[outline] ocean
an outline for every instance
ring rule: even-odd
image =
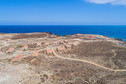
[[[1,25],[0,28],[0,33],[24,33],[39,32],[51,32],[51,33],[63,36],[64,35],[69,35],[77,33],[84,34],[92,34],[103,35],[114,38],[119,39],[123,39],[121,40],[126,41],[126,25],[120,26],[122,25],[49,25],[51,26],[45,25],[36,25],[38,26],[34,25],[35,26],[31,25],[8,25],[4,26],[6,25]]]

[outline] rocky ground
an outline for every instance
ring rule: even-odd
[[[62,37],[57,35],[53,35],[50,33],[45,33],[47,32],[43,33],[37,33],[15,34],[0,34],[0,84],[125,84],[126,82],[126,47],[126,43],[115,39],[106,37],[107,36],[95,35],[87,35],[81,34],[67,35]]]

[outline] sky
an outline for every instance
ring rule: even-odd
[[[126,25],[126,0],[0,0],[0,25]]]

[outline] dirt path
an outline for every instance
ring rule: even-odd
[[[111,58],[110,56],[111,59],[115,57],[117,55],[115,51],[116,50],[112,50],[112,51],[114,54]]]
[[[77,61],[87,63],[101,68],[111,71],[118,72],[122,72],[126,71],[126,69],[115,69],[117,70],[109,68],[95,63],[90,61],[78,59],[69,58],[65,57],[63,57],[59,55],[54,51],[53,50],[54,55],[59,58],[67,60]],[[114,50],[111,52],[114,52],[114,56],[113,56],[114,58],[116,54]]]

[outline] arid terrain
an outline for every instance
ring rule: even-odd
[[[7,34],[1,33],[0,36],[0,84],[126,84],[126,43],[113,38],[106,37],[106,36],[99,35],[79,34],[68,35],[62,36],[54,35],[50,33],[37,33]]]

